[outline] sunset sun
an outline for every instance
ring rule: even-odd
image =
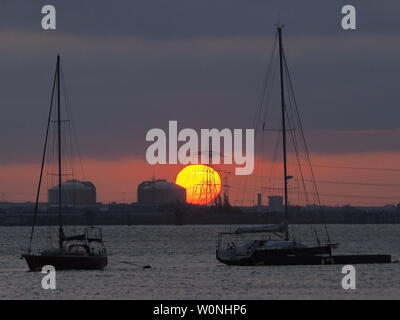
[[[217,171],[210,167],[205,165],[188,165],[179,172],[176,178],[176,184],[181,186],[186,189],[186,201],[191,204],[203,205],[208,204],[215,200],[219,194],[221,190],[221,180],[219,175]]]

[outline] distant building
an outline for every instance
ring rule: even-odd
[[[284,211],[283,201],[283,197],[281,196],[268,196],[269,201],[268,210],[274,212],[279,212]]]
[[[153,180],[151,181],[145,181],[139,184],[137,188],[137,198],[139,204],[150,204],[155,205],[179,202],[186,203],[186,189],[173,183],[169,182],[165,180]]]
[[[62,205],[75,206],[96,206],[96,189],[93,183],[87,181],[69,180],[61,184],[61,199]],[[48,190],[48,202],[50,206],[58,205],[59,199],[59,189],[58,184]]]

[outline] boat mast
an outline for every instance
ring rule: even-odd
[[[287,156],[286,133],[286,127],[285,94],[284,89],[283,66],[283,57],[282,34],[282,25],[278,25],[279,49],[280,73],[281,104],[282,112],[282,131],[283,153],[284,189],[284,200],[285,214],[285,218],[286,224],[288,221],[288,186],[287,179],[288,181],[287,166]],[[285,239],[289,241],[289,233],[287,228],[285,235]]]
[[[57,77],[57,66],[54,75],[52,89],[50,106],[48,116],[46,131],[45,135],[45,139],[42,156],[41,167],[37,188],[35,205],[31,230],[29,246],[28,251],[29,255],[31,252],[33,239],[34,231],[36,223],[39,204],[39,200],[42,182],[46,156],[49,132],[51,123],[54,97],[55,90]]]
[[[61,99],[60,90],[60,57],[61,56],[57,55],[57,125],[58,135],[57,133],[58,139],[58,199],[59,197],[58,205],[58,209],[59,231],[59,248],[61,249],[63,248],[64,234],[62,224],[62,220],[61,216],[62,210],[62,176],[61,145],[61,122],[60,103]]]

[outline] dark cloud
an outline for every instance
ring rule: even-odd
[[[340,1],[242,1],[237,0],[203,1],[25,1],[1,1],[0,8],[0,31],[2,107],[0,146],[0,162],[33,161],[39,159],[49,99],[51,79],[57,53],[61,52],[70,101],[81,142],[82,153],[87,156],[105,159],[127,156],[144,156],[146,131],[154,127],[166,127],[168,120],[178,120],[181,127],[207,128],[212,127],[249,127],[254,114],[263,76],[274,36],[274,25],[279,17],[285,24],[285,47],[305,125],[308,130],[353,131],[397,129],[400,116],[398,82],[400,45],[398,41],[400,28],[399,14],[400,4],[395,1],[351,1],[357,8],[358,31],[343,31],[340,27],[340,7],[348,2]],[[396,135],[385,134],[381,142],[364,137],[364,143],[356,143],[359,152],[392,151],[398,148]],[[54,4],[57,9],[57,31],[44,31],[40,29],[41,7],[45,4]],[[328,135],[330,147],[316,140],[312,149],[318,152],[349,152],[355,139],[342,139],[339,145]]]
[[[41,7],[46,4],[53,4],[57,8],[59,27],[59,32],[75,34],[95,34],[119,36],[126,35],[161,38],[212,36],[249,35],[264,35],[271,32],[271,28],[279,19],[290,27],[293,34],[333,34],[340,31],[341,7],[349,1],[309,0],[300,1],[290,0],[255,0],[251,1],[239,0],[201,0],[142,0],[138,1],[122,0],[111,1],[105,0],[77,0],[73,1],[55,0],[3,0],[1,4],[0,21],[0,28],[10,29],[15,28],[32,30],[40,27],[40,15]],[[394,0],[377,1],[369,0],[354,0],[350,3],[357,8],[359,32],[374,32],[397,33],[399,8],[398,1]]]

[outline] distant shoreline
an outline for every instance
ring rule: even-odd
[[[63,224],[68,225],[209,225],[250,224],[273,224],[281,222],[282,218],[282,213],[278,212],[267,213],[263,212],[250,212],[228,213],[215,212],[176,214],[172,212],[147,212],[143,213],[115,212],[109,212],[105,213],[97,212],[88,212],[86,213],[68,213],[63,216]],[[293,212],[289,214],[288,219],[291,224],[400,224],[400,211],[388,212],[366,212],[355,210],[346,211],[338,210],[337,212],[309,211]],[[32,213],[9,213],[5,214],[0,214],[0,226],[31,226],[33,219]],[[41,226],[58,225],[58,217],[56,213],[41,213],[37,215],[36,225]]]

